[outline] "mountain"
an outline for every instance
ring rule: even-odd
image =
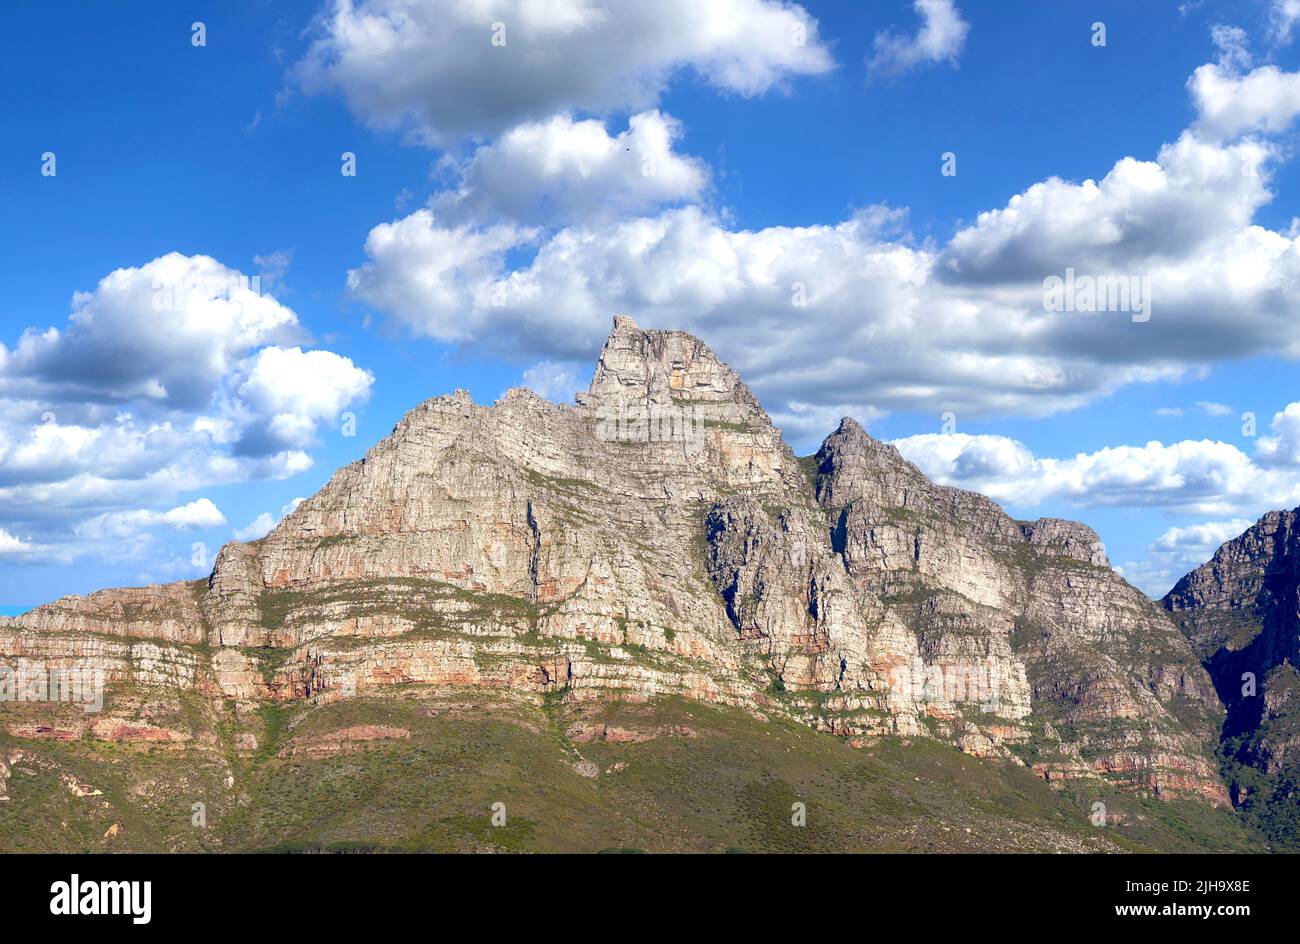
[[[1300,634],[1300,510],[1270,512],[1240,536],[1224,544],[1207,563],[1182,578],[1163,600],[1209,671],[1226,710],[1220,753],[1235,802],[1249,819],[1282,848],[1300,852]]]
[[[0,707],[0,849],[145,848],[727,849],[1247,849],[1256,843],[1233,815],[1214,751],[1225,713],[1197,649],[1167,612],[1112,571],[1094,531],[1063,519],[1016,522],[986,497],[936,484],[849,418],[810,457],[796,458],[747,386],[700,341],[680,331],[647,331],[620,315],[577,405],[557,405],[519,388],[482,407],[462,391],[425,402],[259,541],[225,545],[208,580],[74,595],[0,622],[0,662],[31,678],[57,667],[103,673],[108,687],[102,711],[26,699]],[[495,803],[505,804],[507,826],[490,824]],[[805,804],[806,826],[790,824],[796,803]]]

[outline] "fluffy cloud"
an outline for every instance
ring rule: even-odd
[[[626,3],[615,0],[494,0],[478,3],[443,3],[430,0],[338,0],[317,18],[314,42],[292,75],[306,93],[339,92],[359,119],[378,127],[406,127],[425,142],[444,145],[461,138],[489,136],[521,123],[571,111],[604,112],[653,106],[674,74],[687,69],[721,90],[751,96],[766,92],[790,77],[823,73],[834,67],[830,54],[818,37],[817,23],[799,6],[771,0],[713,0],[705,10],[691,0]]]
[[[1254,523],[1250,519],[1239,518],[1227,521],[1211,521],[1183,527],[1171,527],[1149,546],[1147,560],[1140,562],[1128,562],[1116,569],[1130,581],[1153,597],[1163,596],[1182,576],[1209,560],[1222,544],[1238,536]]]
[[[962,17],[953,0],[914,0],[914,7],[922,22],[916,36],[907,37],[890,32],[877,34],[873,42],[873,51],[867,65],[872,71],[887,74],[899,74],[921,65],[945,61],[955,64],[964,44],[970,26]]]
[[[945,389],[968,384],[992,405],[1004,392],[987,384],[986,372],[1000,375],[1006,384],[1040,384],[1038,378],[1016,379],[1015,356],[990,353],[999,370],[957,353],[936,363],[903,355],[925,336],[920,320],[966,320],[973,315],[942,300],[925,300],[932,255],[904,244],[882,242],[878,236],[895,215],[879,210],[864,212],[837,226],[775,227],[755,232],[727,230],[715,217],[695,206],[605,226],[569,226],[542,241],[530,265],[507,271],[504,251],[526,239],[503,229],[453,230],[439,225],[427,210],[376,228],[366,244],[370,262],[349,274],[349,286],[358,297],[395,315],[414,330],[445,340],[481,339],[518,353],[539,352],[554,360],[587,360],[607,331],[611,311],[634,311],[645,324],[692,329],[703,335],[745,374],[778,393],[830,389],[831,380],[851,387],[867,378],[867,360],[875,392],[893,388],[884,405],[900,407],[930,402]],[[818,396],[796,398],[815,405]],[[918,382],[917,369],[930,383]]]
[[[272,297],[258,292],[256,282],[211,258],[170,253],[142,266],[117,269],[102,279],[94,291],[75,293],[66,328],[27,329],[12,351],[0,344],[0,395],[8,399],[38,399],[48,404],[113,405],[132,402],[183,410],[203,409],[223,376],[249,351],[264,345],[295,340],[302,335],[295,314]]]
[[[613,137],[607,133],[604,123],[596,120],[577,121],[564,114],[544,122],[523,124],[509,131],[493,144],[480,147],[459,171],[459,187],[441,194],[430,205],[436,217],[451,225],[503,218],[527,225],[564,225],[579,221],[595,222],[647,211],[666,204],[699,199],[708,182],[708,171],[703,162],[674,154],[672,145],[681,135],[680,123],[654,110],[632,116],[626,130]]]
[[[138,267],[119,269],[102,279],[94,291],[76,294],[66,327],[27,330],[12,349],[0,345],[0,525],[10,533],[38,533],[40,553],[65,561],[96,550],[100,543],[131,535],[137,550],[153,528],[217,526],[225,520],[206,498],[163,511],[182,494],[211,486],[296,474],[312,464],[307,451],[321,422],[332,422],[347,405],[366,398],[373,377],[336,353],[281,346],[305,336],[293,311],[262,291],[260,283],[207,257],[172,253]]]
[[[1173,527],[1164,532],[1152,545],[1152,549],[1166,554],[1179,555],[1180,562],[1197,566],[1209,559],[1222,544],[1239,536],[1255,522],[1249,519],[1240,518],[1227,521],[1207,522],[1185,527]]]
[[[1295,27],[1300,21],[1300,0],[1273,0],[1270,12],[1270,36],[1273,41],[1281,45],[1289,43],[1293,37]]]
[[[319,422],[338,418],[348,404],[365,398],[373,381],[371,373],[354,366],[350,359],[325,350],[304,351],[300,348],[267,347],[241,362],[227,382],[232,412],[245,427],[238,443],[241,451],[255,455],[272,454],[285,449],[302,448],[313,444]]]
[[[1187,84],[1198,117],[1193,127],[1205,138],[1228,139],[1246,133],[1261,132],[1275,134],[1286,130],[1300,113],[1300,74],[1286,72],[1273,65],[1265,65],[1251,71],[1252,60],[1245,31],[1237,27],[1220,25],[1212,28],[1211,35],[1220,52],[1218,63],[1208,63],[1196,69]],[[1300,18],[1300,0],[1275,0],[1271,14],[1271,37],[1275,43],[1289,43],[1295,24]]]
[[[1205,362],[1265,352],[1300,352],[1300,332],[1291,314],[1300,272],[1300,250],[1293,238],[1248,224],[1252,208],[1265,199],[1262,145],[1209,146],[1190,137],[1162,152],[1162,163],[1122,162],[1103,185],[1054,183],[1012,200],[1006,210],[985,215],[940,252],[894,236],[898,214],[872,209],[839,224],[736,232],[705,210],[690,206],[606,225],[574,225],[545,236],[513,226],[447,227],[426,210],[373,229],[365,247],[370,261],[348,274],[351,293],[420,332],[443,340],[484,342],[558,360],[588,359],[606,331],[610,312],[630,311],[645,325],[694,329],[737,366],[778,412],[785,401],[824,406],[861,402],[877,409],[1041,414],[1081,405],[1124,384],[1176,377]],[[1155,316],[1143,325],[1123,313],[1045,313],[1041,279],[1082,258],[1104,273],[1144,274],[1151,282]],[[507,267],[508,249],[536,245],[529,264]]]
[[[1292,403],[1273,417],[1270,425],[1271,435],[1260,437],[1258,447],[1261,462],[1271,466],[1300,466],[1300,403]]]
[[[1278,133],[1286,130],[1300,113],[1300,74],[1286,72],[1273,65],[1264,65],[1243,75],[1230,65],[1211,63],[1197,68],[1187,83],[1198,113],[1196,128],[1208,137],[1229,138],[1248,132]]]
[[[157,522],[179,529],[198,529],[215,527],[225,523],[225,518],[214,504],[208,498],[200,498],[185,505],[174,508],[158,516]]]
[[[218,513],[205,498],[164,511],[149,508],[198,489],[268,478],[286,478],[312,466],[307,452],[290,450],[264,457],[235,456],[205,432],[172,427],[139,425],[130,417],[101,428],[40,426],[30,432],[47,435],[53,430],[60,439],[79,444],[77,451],[57,457],[56,465],[35,467],[30,474],[6,468],[6,484],[0,485],[0,525],[16,533],[37,533],[41,538],[28,557],[69,561],[87,554],[121,558],[142,553],[149,545],[151,529],[207,528],[219,524]]]
[[[35,550],[32,544],[17,537],[0,527],[0,558],[8,557],[12,558],[26,556]]]
[[[1300,455],[1295,437],[1300,428],[1300,403],[1294,403],[1273,417],[1275,436],[1260,438],[1254,459],[1233,444],[1208,440],[1188,440],[1165,444],[1153,440],[1141,446],[1115,446],[1066,458],[1037,458],[1023,443],[1003,436],[956,433],[915,435],[894,441],[901,453],[936,481],[978,491],[1007,504],[1028,508],[1049,500],[1062,500],[1079,507],[1160,507],[1172,512],[1202,515],[1258,514],[1268,509],[1300,505]]]
[[[421,209],[406,217],[371,229],[364,248],[371,261],[347,274],[347,291],[396,317],[419,332],[446,341],[470,340],[480,331],[488,313],[503,295],[492,283],[504,267],[506,251],[534,240],[538,232],[503,223],[483,230],[467,225],[443,226],[428,209]]]
[[[1122,158],[1100,182],[1088,180],[1078,184],[1051,177],[1012,197],[1005,207],[978,214],[975,223],[958,231],[943,252],[940,265],[945,277],[958,282],[995,283],[1026,281],[1039,286],[1046,275],[1063,275],[1066,266],[1095,274],[1156,276],[1228,235],[1241,233],[1249,224],[1256,210],[1270,199],[1266,166],[1275,153],[1269,145],[1251,140],[1224,146],[1185,132],[1175,143],[1163,146],[1154,162]],[[1162,279],[1157,288],[1166,298],[1171,287]]]
[[[76,523],[68,534],[27,555],[29,559],[51,561],[66,564],[87,556],[119,561],[157,558],[163,546],[159,534],[206,530],[226,524],[226,518],[209,498],[200,498],[165,511],[146,508],[139,508],[101,513]],[[205,570],[210,564],[205,555],[187,558],[177,557],[163,568],[169,579]]]
[[[78,537],[87,539],[128,538],[151,527],[165,526],[178,530],[196,530],[216,527],[226,523],[225,517],[208,498],[201,498],[165,512],[142,509],[101,514],[78,525],[75,530]]]
[[[304,470],[312,464],[309,455],[299,450],[289,450],[266,457],[233,456],[211,433],[199,427],[203,420],[193,419],[194,429],[164,424],[145,424],[126,414],[101,427],[61,426],[54,422],[10,430],[0,426],[0,443],[12,442],[11,449],[0,445],[0,519],[16,514],[32,520],[48,521],[109,506],[123,506],[167,498],[188,490],[261,478],[281,478]]]

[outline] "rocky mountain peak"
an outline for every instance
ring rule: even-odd
[[[823,443],[817,454],[818,469],[829,474],[818,479],[818,498],[826,508],[835,507],[867,494],[883,507],[910,508],[924,503],[954,507],[971,503],[979,505],[982,513],[994,517],[1007,517],[995,503],[980,495],[931,482],[917,466],[905,459],[895,446],[872,437],[855,418],[844,417],[836,430]]]
[[[1182,577],[1164,598],[1163,603],[1168,610],[1181,617],[1185,630],[1207,656],[1222,645],[1237,649],[1246,640],[1225,621],[1224,614],[1258,614],[1271,609],[1291,593],[1291,588],[1300,578],[1300,507],[1294,510],[1269,511],[1243,533],[1220,546],[1209,561]]]
[[[588,392],[580,396],[578,402],[591,405],[614,401],[628,402],[647,401],[658,404],[687,403],[736,403],[758,408],[757,400],[735,372],[723,362],[699,339],[682,330],[642,330],[631,317],[617,314],[613,321],[613,328],[603,347]]]

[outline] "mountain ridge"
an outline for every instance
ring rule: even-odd
[[[883,738],[930,739],[977,758],[1017,768],[1054,791],[1085,789],[1226,808],[1230,801],[1212,752],[1224,715],[1210,677],[1169,615],[1111,570],[1093,530],[1058,518],[1017,523],[983,495],[934,484],[895,450],[846,417],[813,457],[797,459],[744,381],[699,340],[680,331],[647,331],[617,315],[587,391],[572,405],[553,404],[520,387],[481,407],[462,390],[415,406],[365,457],[340,469],[261,541],[223,546],[208,580],[73,596],[0,621],[0,658],[35,665],[89,665],[104,673],[110,691],[129,691],[91,721],[47,706],[29,706],[4,732],[22,751],[44,742],[206,745],[227,775],[265,758],[268,714],[314,706],[346,713],[345,702],[484,691],[509,701],[580,713],[674,698],[797,723],[869,751]]]

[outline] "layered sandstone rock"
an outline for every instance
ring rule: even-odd
[[[1082,770],[1111,775],[1159,796],[1195,792],[1220,803],[1226,798],[1210,753],[1221,711],[1209,679],[1164,611],[1111,570],[1096,534],[1082,524],[1054,519],[1017,523],[984,496],[933,484],[891,446],[872,440],[855,421],[846,419],[815,456],[817,497],[827,514],[834,546],[862,596],[877,595],[914,633],[920,659],[910,676],[924,672],[937,697],[925,703],[940,732],[969,750],[992,752],[1010,745],[1050,778],[1054,770],[1076,777]]]
[[[750,390],[701,341],[681,332],[645,331],[619,316],[588,388],[575,405],[555,405],[526,390],[510,390],[493,406],[477,405],[462,391],[417,406],[361,460],[344,468],[260,542],[223,547],[208,582],[107,592],[64,600],[0,624],[0,658],[97,665],[113,685],[183,693],[243,714],[263,703],[293,699],[328,700],[422,686],[491,688],[581,702],[677,695],[791,717],[861,743],[879,734],[931,735],[975,754],[1029,761],[1048,778],[1101,777],[1157,795],[1197,794],[1217,800],[1223,792],[1205,747],[1217,728],[1217,702],[1208,678],[1166,614],[1112,572],[1094,533],[1081,525],[1049,519],[1019,524],[982,496],[938,486],[848,419],[810,460],[797,460]],[[92,735],[115,740],[182,741],[188,733],[159,719],[117,716]]]

